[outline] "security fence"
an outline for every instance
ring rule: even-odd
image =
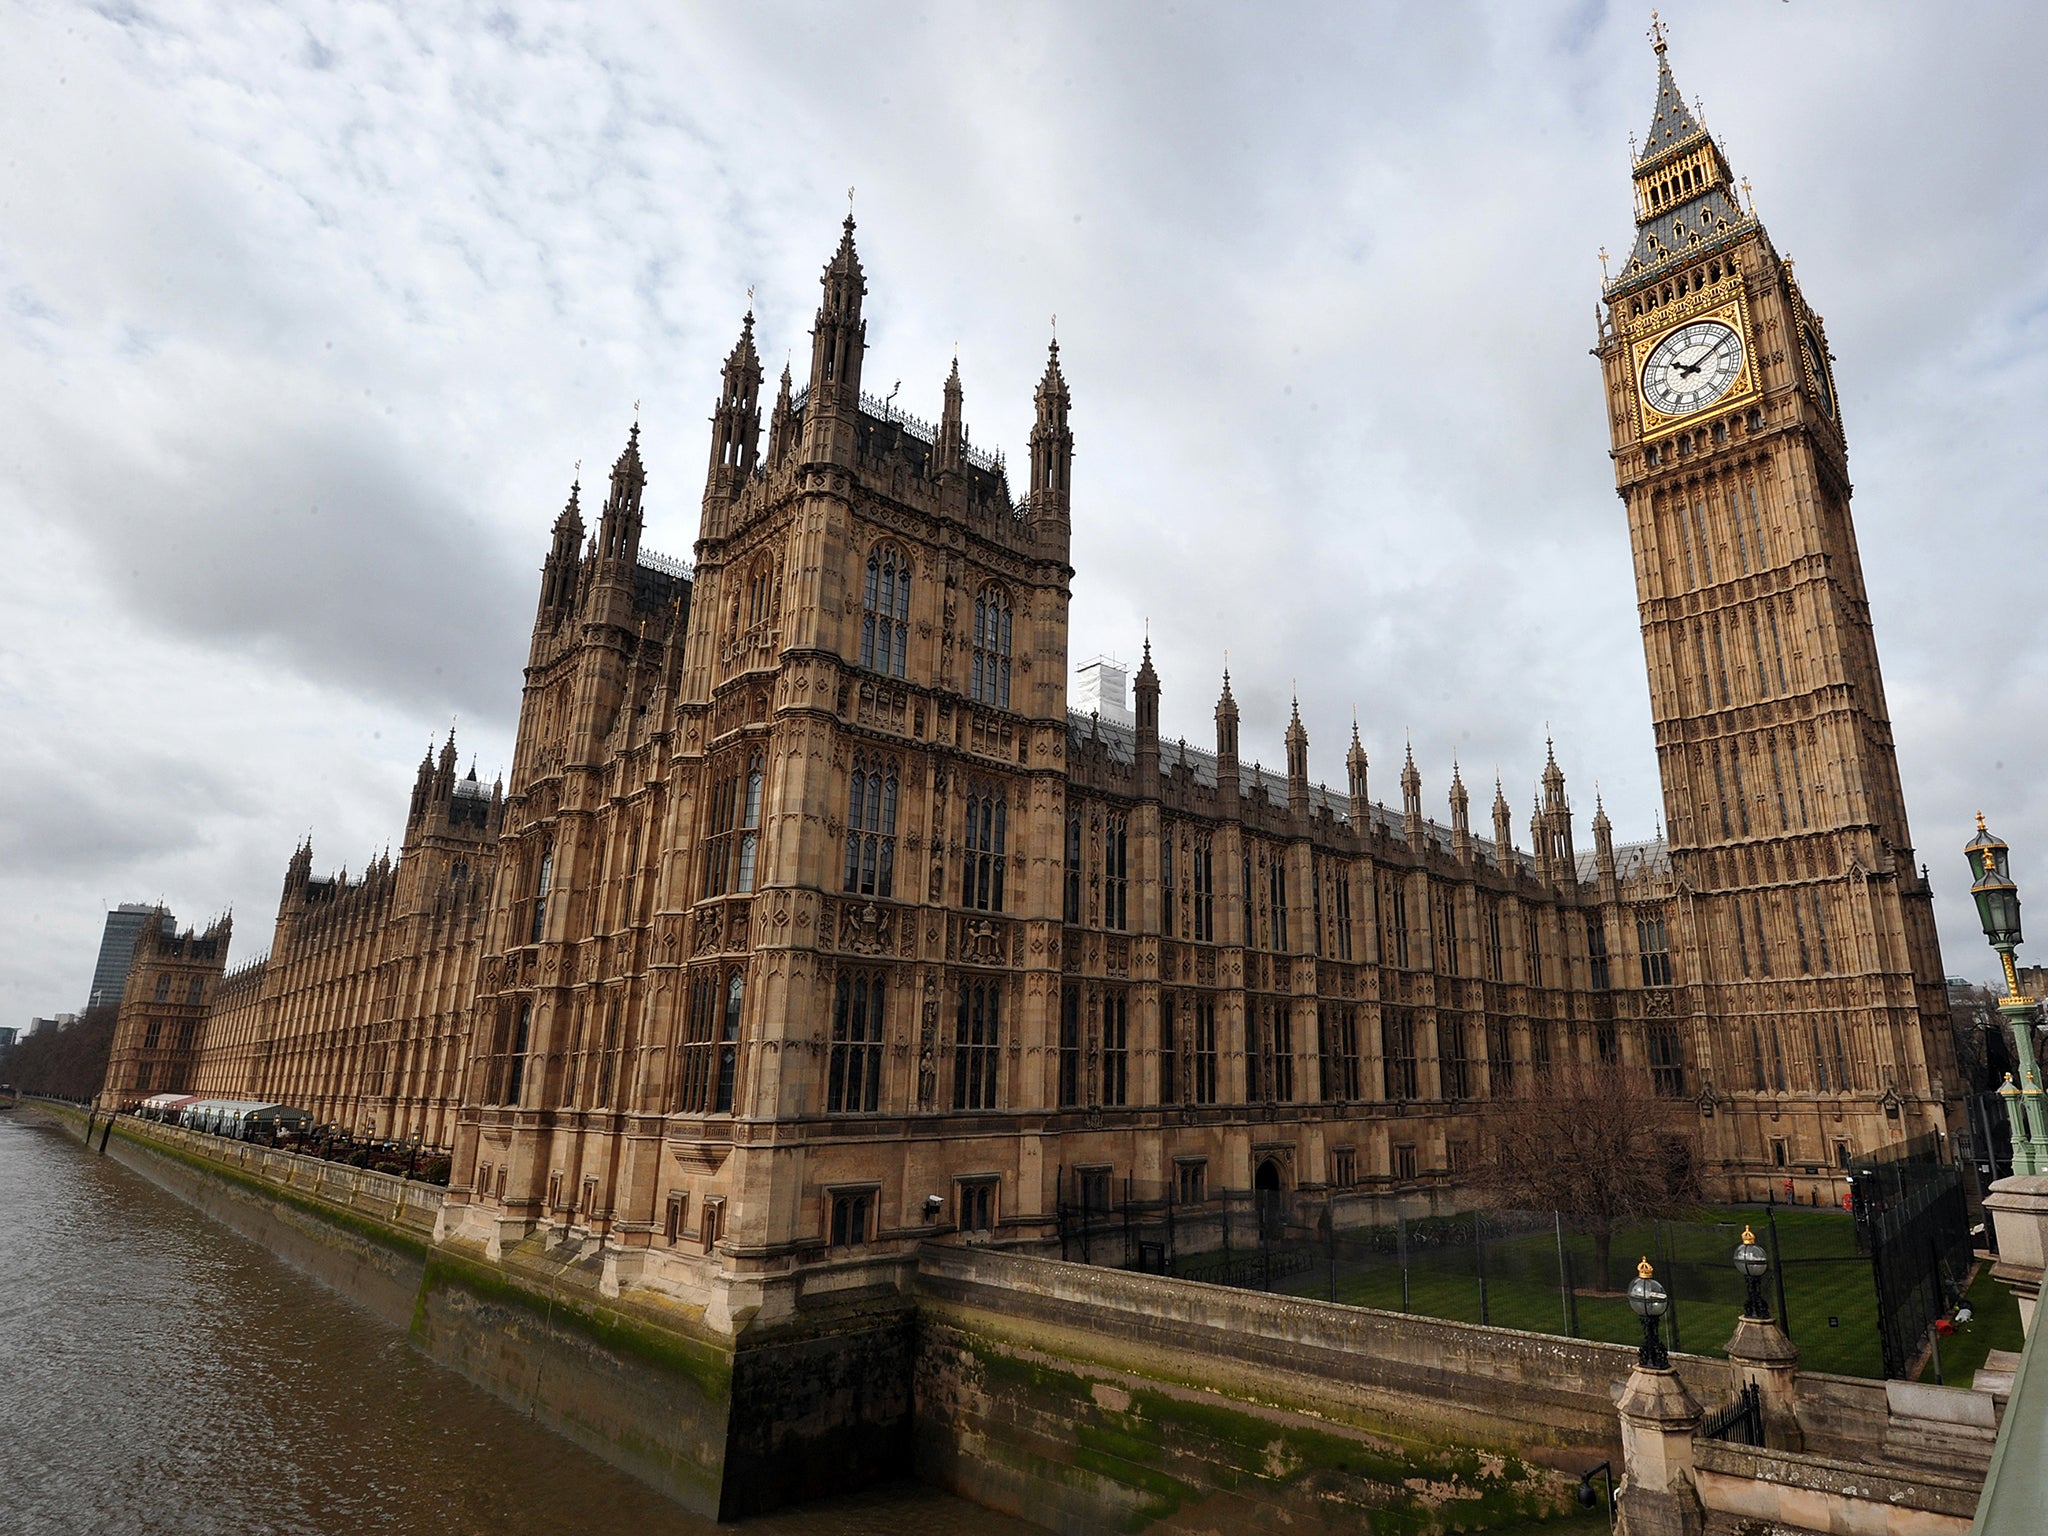
[[[1930,1135],[1912,1140],[1895,1153],[1859,1162],[1852,1170],[1852,1211],[1859,1248],[1870,1257],[1877,1295],[1877,1320],[1886,1377],[1905,1376],[1916,1362],[1929,1325],[1962,1301],[1973,1257],[1966,1197],[1960,1169],[1942,1160],[1937,1138]]]
[[[1721,1352],[1743,1307],[1746,1287],[1731,1258],[1748,1225],[1772,1257],[1766,1295],[1809,1369],[1867,1376],[1904,1374],[1915,1361],[1918,1341],[1950,1295],[1941,1285],[1964,1278],[1969,1257],[1966,1228],[1958,1251],[1952,1226],[1942,1225],[1943,1282],[1931,1286],[1909,1261],[1916,1252],[1930,1253],[1927,1224],[1951,1221],[1928,1174],[1915,1162],[1883,1175],[1891,1192],[1879,1205],[1875,1173],[1868,1220],[1832,1211],[1777,1207],[1700,1212],[1691,1218],[1624,1223],[1602,1240],[1556,1213],[1490,1209],[1432,1212],[1430,1196],[1264,1190],[1193,1191],[1065,1169],[1058,1208],[1061,1257],[1076,1261],[1435,1317],[1621,1343],[1638,1341],[1641,1329],[1624,1295],[1639,1259],[1648,1258],[1672,1299],[1664,1326],[1671,1347],[1708,1355]]]

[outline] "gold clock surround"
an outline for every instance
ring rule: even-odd
[[[1712,286],[1652,312],[1630,339],[1630,366],[1641,427],[1639,441],[1650,442],[1711,415],[1747,404],[1760,396],[1754,338],[1740,276],[1732,274]],[[1736,380],[1727,392],[1701,409],[1678,415],[1667,415],[1651,403],[1643,391],[1642,372],[1650,353],[1673,331],[1702,320],[1720,321],[1733,329],[1742,343],[1743,360]]]

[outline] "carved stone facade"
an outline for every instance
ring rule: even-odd
[[[750,313],[723,370],[692,570],[640,549],[646,475],[635,425],[589,541],[573,490],[545,561],[510,784],[468,841],[418,837],[356,885],[316,883],[300,850],[268,966],[230,988],[198,1082],[453,1146],[445,1235],[503,1246],[572,1234],[600,1242],[608,1283],[644,1285],[700,1304],[720,1327],[946,1229],[1003,1241],[1046,1238],[1063,1201],[1265,1187],[1413,1192],[1457,1182],[1478,1158],[1478,1110],[1567,1057],[1646,1069],[1680,1128],[1705,1126],[1704,1192],[1757,1198],[1786,1175],[1830,1199],[1834,1140],[1858,1152],[1944,1125],[1954,1079],[1925,881],[1914,875],[1852,538],[1832,396],[1797,342],[1819,328],[1757,225],[1727,202],[1720,153],[1696,129],[1656,134],[1638,170],[1642,241],[1609,295],[1600,344],[1614,403],[1615,462],[1634,542],[1672,837],[1616,847],[1603,810],[1582,853],[1561,768],[1549,759],[1521,851],[1498,784],[1485,838],[1454,770],[1445,824],[1427,818],[1413,754],[1401,767],[1399,812],[1374,804],[1355,727],[1343,794],[1312,785],[1298,711],[1277,774],[1241,764],[1237,707],[1224,677],[1212,750],[1159,740],[1160,681],[1147,646],[1130,727],[1068,712],[1070,398],[1055,345],[1036,393],[1026,495],[1014,499],[1003,460],[970,447],[957,364],[931,426],[861,392],[865,285],[850,223],[824,275],[805,385],[783,373],[762,444],[761,371]],[[1710,364],[1728,375],[1711,401],[1652,424],[1638,385],[1653,364],[1675,410]],[[1737,353],[1665,341],[1706,314],[1739,319]],[[1671,229],[1673,201],[1720,191],[1701,245]],[[451,753],[415,796],[453,805]],[[1658,121],[1685,111],[1665,73]]]

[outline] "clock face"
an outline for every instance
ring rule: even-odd
[[[1816,400],[1830,418],[1835,417],[1835,405],[1826,368],[1825,354],[1811,328],[1802,330],[1802,345]]]
[[[1681,416],[1701,410],[1726,395],[1742,374],[1743,346],[1736,330],[1717,320],[1699,320],[1682,327],[1660,340],[1644,363],[1641,382],[1644,397],[1653,408],[1667,416]]]

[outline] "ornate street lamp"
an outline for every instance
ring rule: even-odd
[[[1974,878],[1972,892],[1988,942],[2000,957],[2005,975],[2007,996],[1998,1004],[2013,1036],[2022,1081],[2015,1087],[2010,1074],[2000,1092],[2005,1102],[2010,1124],[2015,1176],[2048,1172],[2048,1119],[2044,1119],[2041,1080],[2033,1049],[2033,1031],[2038,1005],[2021,992],[2014,954],[2022,939],[2019,896],[2009,871],[2009,845],[1988,831],[1981,811],[1977,818],[1977,832],[1964,849]]]
[[[1746,1283],[1746,1297],[1743,1316],[1752,1320],[1769,1321],[1771,1316],[1763,1291],[1763,1278],[1770,1264],[1767,1252],[1756,1240],[1753,1231],[1746,1225],[1734,1254],[1734,1264]]]
[[[1660,1336],[1659,1321],[1668,1309],[1669,1297],[1665,1287],[1653,1277],[1653,1268],[1645,1255],[1638,1265],[1638,1278],[1629,1285],[1627,1296],[1630,1307],[1643,1321],[1643,1338],[1638,1357],[1640,1367],[1658,1370],[1669,1369],[1669,1359]]]

